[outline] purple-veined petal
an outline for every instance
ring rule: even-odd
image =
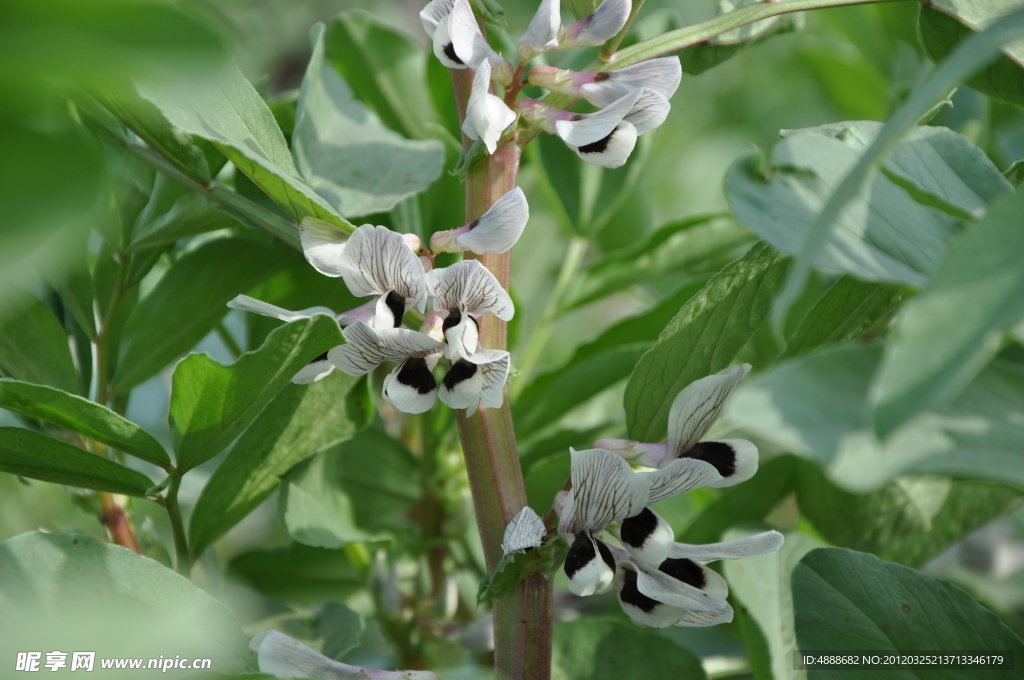
[[[668,99],[674,94],[681,80],[681,65],[677,56],[649,60],[617,71],[590,73],[580,73],[565,86],[573,90],[564,94],[578,94],[595,106],[602,107],[607,106],[639,87],[651,89]]]
[[[730,367],[713,375],[702,378],[690,384],[679,393],[674,400],[669,413],[668,442],[671,456],[678,457],[690,450],[710,429],[719,416],[728,400],[746,376],[751,368],[748,363]]]
[[[489,153],[493,154],[503,131],[516,120],[516,113],[506,105],[502,99],[490,93],[490,66],[486,60],[481,62],[473,73],[473,84],[466,111],[466,116],[461,130],[471,139],[482,139]]]
[[[560,27],[560,0],[542,0],[538,9],[525,32],[520,39],[518,54],[520,63],[525,63],[548,50],[558,47],[558,35]]]
[[[727,616],[731,619],[731,610],[725,598],[728,594],[728,589],[723,578],[712,570],[689,560],[673,560],[669,559],[659,567],[628,561],[618,561],[615,583],[623,609],[637,625],[644,627],[667,627],[673,625],[715,625],[710,621],[723,622],[718,618],[728,610]],[[688,617],[687,613],[705,613],[703,617]],[[705,624],[695,623],[700,619],[708,620]]]
[[[520,188],[516,187],[502,196],[481,217],[458,229],[435,233],[431,239],[431,251],[436,252],[461,252],[469,250],[479,255],[487,252],[504,253],[511,249],[519,239],[529,219],[529,209],[525,196]]]
[[[604,438],[594,442],[593,447],[611,451],[625,460],[632,465],[636,465],[653,468],[659,468],[668,462],[668,447],[666,443],[643,443],[632,440]]]
[[[649,492],[649,483],[632,470],[623,459],[608,451],[597,449],[578,451],[571,449],[571,469],[570,474],[572,487],[558,529],[561,535],[577,535],[584,531],[601,532],[608,523],[638,514],[648,504]]]
[[[426,296],[426,291],[423,268],[418,257],[409,247],[401,235],[382,226],[367,225],[359,226],[350,237],[340,260],[341,275],[351,292],[356,296],[385,295],[393,290],[422,311]]]
[[[637,101],[643,93],[643,88],[638,88],[601,110],[590,114],[571,114],[564,112],[565,119],[555,121],[555,129],[558,135],[568,144],[575,147],[591,144],[606,137],[614,131],[619,124],[630,112]]]
[[[329,658],[277,631],[267,631],[254,637],[250,643],[250,647],[257,655],[258,668],[261,672],[281,678],[301,677],[316,680],[438,680],[438,675],[429,671],[388,671],[348,665]]]
[[[311,318],[314,314],[321,313],[336,317],[333,311],[325,307],[318,306],[296,311],[291,311],[245,295],[239,295],[227,303],[228,307],[254,313],[288,322]]]
[[[547,532],[542,520],[536,512],[529,506],[525,506],[513,518],[506,527],[501,546],[505,558],[514,553],[521,552],[541,546]]]
[[[636,473],[637,477],[642,480],[648,490],[648,503],[654,503],[668,497],[689,491],[702,486],[711,486],[722,480],[722,475],[716,470],[714,466],[704,461],[688,458],[676,459],[661,469],[645,472]]]
[[[654,90],[644,88],[640,96],[624,119],[635,127],[638,135],[642,135],[658,127],[665,121],[671,108],[667,98]]]
[[[704,563],[724,559],[739,559],[757,556],[776,551],[781,547],[784,541],[783,535],[776,531],[768,531],[762,533],[736,540],[702,545],[694,545],[679,543],[674,543],[671,548],[669,556],[673,558],[685,558]]]
[[[631,8],[631,0],[605,0],[592,13],[564,28],[564,37],[560,42],[559,49],[566,49],[586,45],[595,46],[600,45],[614,37],[624,26],[628,18]]]
[[[426,275],[426,282],[428,293],[432,297],[435,310],[451,310],[458,309],[462,313],[478,318],[487,313],[492,313],[506,322],[514,316],[514,306],[510,297],[491,272],[477,260],[464,260],[447,267],[433,270]]]
[[[428,37],[433,38],[435,31],[441,22],[447,18],[451,10],[455,0],[431,0],[421,11],[419,15],[422,25]]]
[[[304,255],[309,263],[319,272],[327,276],[338,277],[342,275],[340,261],[349,235],[327,222],[311,217],[305,217],[299,226],[300,240]]]
[[[357,321],[342,331],[348,343],[332,349],[328,352],[328,358],[338,369],[347,374],[355,376],[363,375],[382,363],[388,361],[400,361],[412,357],[424,358],[432,354],[439,354],[444,350],[444,345],[424,334],[407,329],[397,328],[376,330],[361,321]]]

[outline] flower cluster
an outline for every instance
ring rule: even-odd
[[[581,597],[607,591],[614,585],[622,608],[636,624],[644,627],[705,626],[731,621],[733,612],[726,599],[728,591],[724,578],[704,565],[714,560],[743,558],[775,551],[782,543],[782,534],[771,531],[735,541],[700,546],[674,543],[674,532],[665,520],[648,506],[659,500],[703,486],[728,486],[747,480],[757,471],[757,447],[744,440],[700,442],[751,367],[744,364],[694,382],[677,395],[671,409],[667,444],[643,444],[621,440],[600,440],[594,445],[608,447],[571,452],[571,489],[558,495],[555,506],[559,514],[558,531],[571,545],[563,568],[570,591]],[[596,537],[612,523],[618,523],[617,536],[621,549]],[[655,469],[637,472],[632,469],[630,462]]]
[[[432,269],[432,258],[418,255],[420,239],[412,234],[401,235],[382,226],[360,225],[349,237],[328,224],[306,218],[299,229],[306,260],[320,273],[342,279],[355,296],[372,298],[365,304],[340,314],[321,306],[294,312],[240,294],[228,306],[291,322],[321,312],[336,317],[347,342],[319,356],[292,379],[300,384],[321,379],[335,368],[354,376],[366,374],[385,362],[397,364],[384,380],[383,396],[395,409],[407,413],[423,413],[438,401],[471,415],[479,406],[500,408],[510,364],[508,351],[480,347],[478,319],[489,313],[507,322],[514,315],[513,301],[494,276],[478,260],[464,260],[446,268]],[[459,229],[435,233],[430,241],[435,252],[506,252],[520,237],[529,216],[526,198],[518,187],[501,197],[484,215]],[[429,300],[431,307],[418,331],[401,327],[408,309],[425,312]],[[439,386],[432,372],[442,357],[451,363]]]
[[[622,166],[634,148],[638,137],[662,124],[670,111],[669,100],[682,79],[679,57],[653,59],[617,71],[577,72],[540,64],[530,68],[524,81],[514,82],[530,60],[550,50],[602,45],[623,31],[630,14],[631,0],[605,0],[591,14],[568,26],[561,26],[560,0],[543,0],[524,35],[519,40],[517,68],[492,49],[484,37],[468,0],[432,0],[420,13],[422,25],[432,41],[435,55],[447,68],[473,70],[473,82],[462,131],[471,139],[482,141],[489,153],[494,153],[504,131],[519,120],[527,126],[558,136],[586,162],[611,168]],[[550,106],[539,100],[522,97],[509,106],[509,101],[525,83],[557,93],[584,99],[601,110],[593,113],[573,113]],[[492,93],[492,81],[506,93],[505,99]]]

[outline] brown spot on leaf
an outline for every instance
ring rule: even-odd
[[[890,624],[886,623],[884,623],[881,628],[883,632],[884,632],[888,633],[891,629],[891,628]]]
[[[905,613],[909,613],[911,610],[910,604],[905,603],[903,604],[902,605],[901,610]]]
[[[77,539],[73,539],[73,545],[77,545],[78,544],[78,540]]]

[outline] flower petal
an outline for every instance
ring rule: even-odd
[[[604,0],[601,5],[590,14],[576,22],[565,27],[565,38],[561,43],[558,49],[565,49],[585,45],[598,46],[614,37],[624,26],[628,18],[631,8],[631,0]]]
[[[461,358],[454,362],[442,381],[439,391],[440,400],[452,409],[465,409],[467,416],[472,416],[481,404],[486,408],[499,408],[503,401],[503,388],[509,369],[509,353],[499,350],[489,350],[491,361],[479,364]]]
[[[299,226],[300,240],[304,255],[309,263],[319,272],[327,276],[338,277],[342,275],[340,261],[349,235],[327,222],[315,218],[305,217]]]
[[[572,487],[566,509],[559,522],[559,533],[563,535],[575,535],[584,531],[599,532],[610,522],[637,515],[648,503],[649,483],[631,469],[623,459],[608,451],[597,449],[578,451],[571,449],[571,470],[570,474]]]
[[[524,64],[547,50],[557,48],[558,44],[558,35],[561,23],[560,14],[560,0],[543,0],[525,32],[520,39],[518,52],[520,63]]]
[[[349,289],[356,296],[384,295],[393,290],[421,309],[426,298],[426,292],[423,267],[417,256],[409,247],[401,235],[382,226],[366,225],[359,226],[350,237],[340,260],[340,271]]]
[[[440,19],[432,35],[432,48],[435,55],[442,64],[451,69],[466,69],[468,67],[457,54],[455,50],[454,44],[450,36],[450,14]]]
[[[429,671],[389,671],[353,666],[335,661],[277,631],[267,631],[254,637],[250,643],[250,647],[257,655],[258,667],[261,672],[281,678],[293,678],[298,677],[316,680],[344,680],[348,679],[377,680],[438,680],[438,675]]]
[[[503,131],[516,120],[516,113],[505,104],[503,100],[489,92],[491,73],[490,65],[484,59],[473,73],[473,84],[466,110],[466,116],[462,126],[463,132],[471,139],[482,139],[489,153],[493,154]]]
[[[779,549],[784,541],[783,535],[776,531],[768,531],[738,540],[702,545],[692,545],[680,543],[673,543],[670,552],[670,558],[686,558],[701,562],[708,562],[723,559],[738,559],[762,555]]]
[[[510,297],[491,272],[477,260],[464,260],[447,267],[433,270],[425,275],[428,294],[433,298],[435,310],[450,310],[457,309],[464,314],[480,317],[488,312],[507,322],[514,316],[514,306]]]
[[[718,373],[695,381],[682,390],[676,397],[670,410],[669,418],[668,439],[670,455],[677,457],[684,455],[706,434],[720,414],[728,400],[749,372],[750,364],[742,364],[730,367]]]
[[[469,224],[467,232],[456,237],[455,242],[464,249],[468,249],[477,254],[482,254],[486,252],[503,253],[511,249],[519,239],[529,219],[529,209],[524,193],[517,187],[500,197],[480,218]]]
[[[371,324],[375,329],[396,328],[401,326],[406,308],[406,299],[394,291],[390,291],[386,294],[379,296],[374,306],[374,313]]]
[[[227,303],[228,307],[254,313],[288,322],[309,318],[315,314],[321,313],[336,317],[333,311],[325,307],[318,306],[296,311],[290,311],[245,295],[239,295]]]
[[[756,446],[747,440],[735,439],[704,442],[698,443],[685,454],[685,458],[704,461],[715,467],[723,479],[709,483],[708,486],[715,488],[728,487],[750,479],[756,472],[758,465],[758,452]]]
[[[530,507],[525,505],[512,519],[506,528],[501,546],[504,556],[508,557],[514,553],[521,552],[541,546],[547,532],[541,517]]]
[[[649,60],[617,71],[579,74],[579,80],[590,80],[572,88],[594,106],[605,107],[640,87],[648,88],[659,93],[669,100],[675,92],[681,80],[681,67],[679,58],[674,56]],[[564,92],[569,95],[576,92]]]
[[[697,586],[651,567],[626,561],[619,561],[615,585],[623,609],[638,626],[662,628],[679,624],[684,620],[717,619],[722,615],[711,613],[728,611],[731,620],[731,610],[723,596],[703,590],[709,586],[720,593],[725,580],[716,574],[719,580],[712,581],[700,565],[694,564],[695,568],[684,575]],[[687,616],[699,612],[703,617]],[[702,625],[695,623],[687,623],[682,625]]]
[[[387,375],[384,381],[382,393],[386,401],[397,410],[404,413],[413,414],[423,413],[430,409],[438,400],[438,387],[425,358],[409,358],[400,364]]]
[[[653,468],[659,468],[668,462],[668,447],[666,443],[643,443],[632,440],[605,438],[594,441],[593,447],[597,448],[606,449],[618,455],[632,465],[636,465]]]
[[[624,120],[608,136],[593,143],[578,147],[572,147],[580,158],[588,163],[612,169],[620,167],[624,164],[635,147],[638,134],[632,124]]]
[[[712,486],[716,483],[721,481],[722,477],[712,464],[696,459],[684,458],[673,461],[661,469],[636,474],[649,489],[649,498],[648,503],[652,504],[665,498],[683,493],[702,486]]]
[[[292,383],[301,384],[306,384],[317,381],[325,377],[334,370],[334,365],[329,361],[326,352],[317,357],[298,372],[291,380]]]
[[[445,358],[453,360],[460,356],[464,358],[478,350],[479,327],[477,321],[468,314],[464,314],[457,308],[450,310],[442,325],[442,329],[447,345],[445,351]]]
[[[582,146],[594,143],[605,138],[615,130],[619,124],[630,112],[643,93],[643,88],[637,88],[631,92],[599,111],[591,114],[576,114],[555,122],[556,133],[570,146]]]
[[[615,575],[615,561],[607,547],[588,532],[580,532],[567,553],[563,568],[568,589],[577,596],[589,596],[607,591],[612,585]]]
[[[420,11],[419,16],[423,27],[428,37],[433,38],[436,28],[450,13],[455,0],[432,0]]]
[[[399,361],[412,357],[422,358],[443,351],[444,345],[424,334],[407,329],[396,328],[375,330],[364,322],[358,321],[343,330],[347,344],[331,349],[328,353],[328,360],[346,374],[356,376],[363,375],[385,361]]]
[[[644,88],[640,96],[624,119],[633,125],[636,129],[638,136],[646,133],[661,125],[667,117],[671,107],[666,97],[652,89]]]
[[[468,0],[454,0],[450,15],[448,28],[455,52],[464,64],[473,69],[478,69],[482,62],[489,62],[489,66],[496,66],[504,60],[490,46],[480,30],[479,25]],[[488,81],[490,76],[488,67]]]
[[[637,560],[653,566],[659,565],[668,557],[674,542],[674,532],[671,526],[659,515],[649,508],[645,508],[641,512],[622,521],[620,527],[620,537],[623,544],[632,556]]]

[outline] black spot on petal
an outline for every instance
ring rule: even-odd
[[[451,391],[460,383],[473,377],[476,373],[478,369],[477,365],[460,358],[451,367],[443,379],[443,383],[444,387]]]
[[[579,121],[584,119],[584,115],[582,114],[575,114],[569,119],[574,122]]]
[[[471,231],[477,226],[478,226],[479,220],[475,219],[468,224],[468,230]]]
[[[657,516],[648,508],[644,508],[638,515],[625,519],[621,524],[621,537],[624,542],[633,547],[638,548],[642,547],[649,536],[654,533],[658,525]]]
[[[736,454],[732,447],[722,442],[711,441],[707,442],[700,442],[684,454],[683,457],[695,458],[709,463],[725,478],[732,476],[736,470]]]
[[[594,82],[602,82],[606,81],[610,79],[612,74],[609,72],[597,72],[594,77]]]
[[[459,309],[451,309],[442,324],[442,332],[445,333],[451,328],[457,325],[461,322],[461,313]]]
[[[385,298],[385,303],[394,316],[394,327],[398,327],[401,325],[405,310],[405,299],[394,291],[390,291]]]
[[[447,43],[443,49],[443,53],[453,62],[459,65],[464,65],[464,63],[458,56],[455,52],[453,43]]]
[[[568,578],[572,578],[578,571],[582,569],[594,559],[596,555],[594,547],[594,543],[588,533],[582,532],[577,536],[566,557],[564,565],[564,572]]]
[[[402,367],[397,376],[398,383],[414,388],[420,394],[427,394],[436,389],[437,385],[435,380],[426,363],[425,359],[421,358],[409,358],[403,363]]]
[[[707,583],[706,577],[701,567],[691,560],[683,558],[676,559],[670,558],[663,561],[659,568],[660,571],[680,581],[697,588],[703,589]]]
[[[579,151],[583,153],[601,153],[606,150],[617,128],[614,130],[605,137],[592,143],[578,147]]]
[[[602,559],[609,568],[614,571],[615,569],[615,560],[606,544],[605,544],[600,540],[595,540],[600,555]]]
[[[646,613],[652,612],[660,603],[653,599],[648,597],[640,592],[637,586],[637,573],[630,569],[624,569],[624,583],[619,595],[620,601],[634,606]]]

